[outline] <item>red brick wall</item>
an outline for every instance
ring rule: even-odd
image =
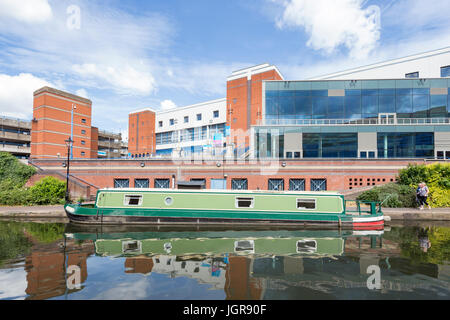
[[[74,111],[73,124],[74,143],[73,152],[73,158],[89,158],[91,154],[91,103],[84,99],[65,93],[58,94],[54,92],[49,87],[49,90],[40,90],[35,93],[33,105],[33,118],[31,136],[31,158],[67,158],[67,148],[64,141],[69,138],[71,134],[71,116],[72,104],[77,105]]]
[[[151,154],[155,153],[156,149],[155,119],[155,113],[151,111],[147,110],[141,112],[129,114],[129,123],[128,152],[132,154]]]
[[[250,84],[248,81],[247,76],[227,82],[227,124],[229,124],[231,128],[231,136],[230,140],[235,143],[242,141],[241,144],[245,142],[245,146],[249,146],[250,142],[250,138],[247,131],[251,128],[247,124],[256,125],[258,121],[262,119],[262,84],[264,80],[281,80],[282,78],[275,69],[269,71],[255,74],[251,76]],[[248,103],[248,86],[251,85],[250,114],[250,119],[248,119],[248,113],[247,109]],[[245,139],[239,136],[247,132]]]
[[[231,189],[231,179],[248,178],[248,190],[268,190],[268,178],[284,178],[285,191],[289,189],[289,178],[305,179],[305,188],[310,191],[311,179],[327,179],[327,190],[334,191],[342,191],[375,185],[384,184],[395,180],[399,169],[405,167],[410,163],[425,163],[420,160],[339,160],[298,160],[286,161],[286,166],[282,167],[280,162],[275,162],[275,171],[271,173],[262,169],[269,168],[268,164],[247,162],[239,163],[226,162],[218,168],[215,161],[211,163],[183,162],[176,162],[160,160],[144,160],[145,166],[141,167],[141,160],[100,160],[91,161],[75,160],[71,162],[70,173],[100,188],[113,187],[115,178],[128,178],[130,187],[134,187],[134,179],[149,179],[149,185],[153,188],[155,179],[164,178],[172,180],[174,174],[177,180],[189,181],[193,178],[206,178],[206,188],[211,188],[211,179],[222,179],[226,176],[228,189]],[[33,161],[39,166],[51,170],[59,170],[64,174],[65,170],[61,165],[60,161],[46,160],[37,160]]]

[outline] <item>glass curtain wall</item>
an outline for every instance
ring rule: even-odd
[[[446,79],[403,79],[401,80],[371,80],[349,81],[280,81],[266,82],[265,99],[265,114],[266,124],[288,124],[290,120],[313,119],[362,119],[377,118],[380,113],[396,113],[398,118],[432,118],[449,117],[449,105],[450,97],[448,90],[450,81]],[[432,95],[432,89],[439,89],[437,95],[435,90]]]

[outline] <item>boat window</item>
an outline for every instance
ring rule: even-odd
[[[173,204],[173,198],[171,197],[166,197],[165,200],[165,204],[168,205],[168,206]]]
[[[306,240],[298,240],[296,246],[297,253],[313,253],[317,251],[317,242],[314,240],[308,240],[304,239]]]
[[[236,200],[236,208],[253,208],[254,206],[254,198],[244,197],[237,197]]]
[[[307,209],[311,210],[316,209],[316,199],[297,199],[297,209]]]
[[[254,240],[238,240],[240,241],[235,241],[235,252],[239,252],[254,253],[254,248],[255,248],[254,244]]]
[[[142,205],[142,195],[125,195],[125,205],[132,206],[138,206]]]
[[[142,248],[141,243],[140,241],[135,240],[133,241],[124,241],[122,244],[122,252],[125,253],[140,253]]]

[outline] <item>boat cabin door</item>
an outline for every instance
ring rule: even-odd
[[[97,207],[104,207],[106,195],[105,193],[100,193],[97,201]]]

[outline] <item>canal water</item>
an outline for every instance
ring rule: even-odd
[[[4,221],[0,222],[0,300],[26,299],[30,300],[53,299],[57,300],[118,299],[224,300],[231,299],[263,300],[338,299],[348,300],[409,299],[431,299],[448,300],[450,296],[450,225],[393,226],[381,231],[288,230],[280,229],[239,230],[213,229],[184,229],[145,227],[136,228],[114,227],[77,227],[69,224]]]

